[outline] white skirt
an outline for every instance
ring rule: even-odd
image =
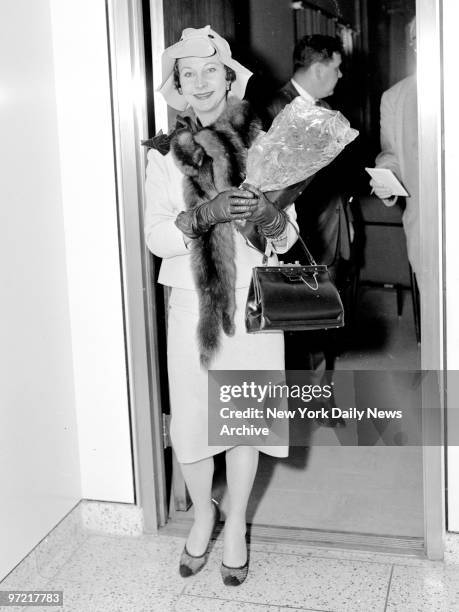
[[[212,456],[232,447],[230,446],[209,446],[208,441],[208,371],[200,365],[196,331],[199,313],[198,295],[196,291],[177,288],[172,288],[169,302],[168,325],[168,371],[171,413],[170,433],[173,447],[179,463],[191,463]],[[211,370],[285,370],[283,332],[272,331],[264,333],[248,334],[245,329],[245,310],[248,288],[241,288],[236,290],[235,336],[229,337],[222,332],[221,348],[211,364]],[[255,446],[259,450],[272,456],[281,457],[288,457],[288,446]]]

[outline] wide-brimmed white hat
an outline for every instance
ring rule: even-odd
[[[178,58],[191,57],[209,57],[216,55],[222,63],[232,69],[236,73],[236,78],[231,87],[231,94],[243,100],[247,82],[253,73],[232,58],[230,46],[227,41],[211,29],[210,25],[198,29],[188,28],[183,30],[180,41],[164,50],[162,57],[162,74],[163,80],[158,90],[164,97],[168,105],[177,110],[183,111],[188,105],[184,97],[177,90],[174,83],[173,71],[175,62]]]

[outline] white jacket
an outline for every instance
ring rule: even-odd
[[[406,200],[406,208],[403,215],[403,221],[407,242],[408,256],[412,267],[417,277],[418,283],[421,288],[420,236],[419,219],[419,183],[418,160],[417,90],[415,76],[410,76],[397,83],[383,94],[381,101],[381,152],[376,159],[376,166],[390,169],[402,181],[410,195]],[[393,204],[395,199],[386,203]]]
[[[191,265],[190,251],[185,244],[183,233],[175,225],[176,216],[186,208],[183,196],[183,175],[176,165],[170,152],[164,156],[152,148],[148,154],[148,162],[146,174],[146,207],[144,220],[145,238],[147,246],[152,253],[163,259],[160,270],[158,282],[164,285],[186,289],[195,289]],[[237,274],[236,281],[236,288],[249,287],[253,267],[261,265],[263,255],[248,243],[235,227],[236,265]],[[297,235],[293,226],[288,222],[284,236],[272,241],[272,247],[275,252],[269,259],[269,264],[273,265],[277,263],[276,253],[285,253],[296,241]],[[286,209],[289,218],[297,229],[295,208],[293,204]]]

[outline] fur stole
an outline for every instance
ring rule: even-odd
[[[236,102],[228,101],[226,109],[213,124],[198,129],[187,123],[175,132],[171,140],[171,151],[178,166],[184,175],[184,198],[188,210],[214,198],[217,194],[231,187],[238,186],[244,181],[247,150],[260,130],[260,124],[247,102]],[[207,368],[220,343],[221,329],[229,336],[234,334],[235,293],[236,271],[235,260],[234,223],[217,223],[205,234],[191,242],[192,269],[199,297],[199,321],[197,331],[201,364]]]

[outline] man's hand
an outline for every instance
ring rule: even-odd
[[[382,184],[377,182],[373,177],[370,181],[370,185],[372,188],[372,193],[373,193],[382,200],[386,200],[390,199],[394,197],[390,189]]]

